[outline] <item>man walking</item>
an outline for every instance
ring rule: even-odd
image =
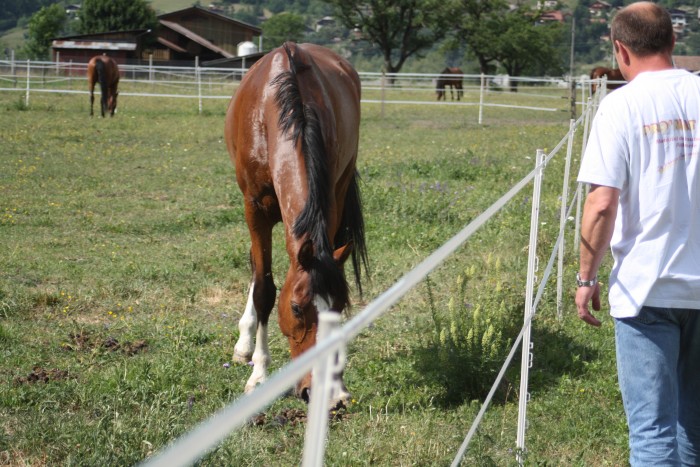
[[[638,2],[625,7],[612,19],[611,36],[617,61],[628,84],[608,95],[600,104],[577,180],[591,184],[585,203],[581,231],[580,267],[577,276],[576,306],[581,319],[595,327],[602,323],[589,310],[600,310],[600,294],[597,273],[606,251],[611,246],[614,262],[609,281],[610,312],[615,322],[618,377],[629,428],[630,444],[630,463],[634,466],[700,466],[700,78],[673,67],[672,56],[675,39],[670,17],[666,10],[652,2]]]

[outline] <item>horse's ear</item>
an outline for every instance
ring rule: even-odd
[[[308,239],[303,242],[297,254],[297,260],[302,269],[307,271],[311,270],[313,262],[314,254],[314,249],[312,241]]]
[[[347,259],[350,255],[353,249],[353,242],[351,241],[346,244],[336,249],[333,254],[333,258],[338,266],[342,266]]]

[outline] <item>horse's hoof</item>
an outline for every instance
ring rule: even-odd
[[[246,365],[247,363],[251,361],[252,355],[248,355],[240,354],[234,352],[232,359],[233,362]]]

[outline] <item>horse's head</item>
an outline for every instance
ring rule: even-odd
[[[113,116],[116,111],[117,105],[118,92],[114,92],[116,93],[109,95],[107,102],[108,110],[111,116]]]
[[[324,309],[340,312],[349,305],[347,284],[343,272],[343,264],[352,251],[352,243],[336,249],[330,259],[319,258],[311,241],[306,239],[295,254],[290,254],[290,265],[285,282],[281,289],[279,299],[279,317],[280,327],[289,340],[291,356],[295,358],[313,346],[316,342],[319,310]],[[295,394],[308,402],[312,376],[308,374],[296,385]]]

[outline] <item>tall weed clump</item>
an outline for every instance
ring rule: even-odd
[[[500,260],[494,260],[490,254],[486,262],[493,266],[479,270],[473,265],[457,276],[455,286],[445,306],[440,311],[431,298],[434,333],[430,344],[434,363],[445,383],[445,397],[447,403],[458,403],[466,399],[483,398],[489,391],[521,327],[524,305],[524,294],[499,278]],[[509,388],[507,378],[499,388],[504,398]]]

